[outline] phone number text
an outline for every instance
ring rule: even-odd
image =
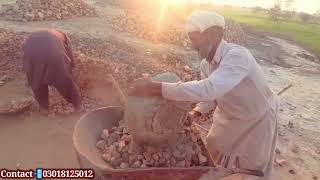
[[[68,179],[76,178],[85,179],[90,179],[94,178],[94,171],[91,169],[42,169],[42,174],[43,178],[51,178]]]

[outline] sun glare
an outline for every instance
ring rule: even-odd
[[[186,4],[186,0],[167,0],[167,4],[170,6],[179,7],[184,6]]]
[[[173,8],[177,10],[180,10],[184,8],[187,3],[187,0],[163,0],[162,3],[162,5],[160,15],[158,21],[158,29],[160,29],[161,23],[163,20],[168,9],[169,8]]]

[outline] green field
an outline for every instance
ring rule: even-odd
[[[269,32],[282,35],[296,42],[306,48],[310,50],[314,53],[319,57],[320,55],[320,25],[314,24],[304,24],[298,21],[288,21],[280,20],[277,22],[273,21],[269,18],[267,14],[259,14],[253,13],[249,11],[240,11],[222,10],[218,12],[227,18],[254,28],[260,31]]]

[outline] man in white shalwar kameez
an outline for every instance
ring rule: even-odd
[[[199,11],[195,11],[189,18],[186,26],[186,30],[194,48],[198,51],[200,58],[203,59],[200,66],[202,80],[182,83],[162,83],[153,81],[148,78],[139,79],[134,82],[129,92],[131,95],[142,96],[161,96],[170,100],[180,101],[201,102],[189,113],[193,116],[201,115],[214,109],[213,122],[212,126],[206,140],[207,147],[213,159],[219,164],[227,168],[231,168],[236,166],[244,169],[259,170],[264,173],[264,177],[257,177],[246,175],[237,175],[229,179],[253,179],[270,180],[273,164],[275,150],[277,131],[277,100],[268,86],[261,69],[252,55],[247,49],[239,45],[226,42],[223,38],[223,33],[225,25],[225,21],[223,17],[213,12]]]

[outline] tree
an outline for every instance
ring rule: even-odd
[[[280,17],[282,13],[281,9],[281,5],[277,3],[274,5],[274,7],[269,10],[269,15],[272,20],[277,21],[279,17]]]
[[[302,12],[301,14],[300,12],[300,17],[303,23],[308,23],[312,17],[310,14]]]
[[[314,13],[312,17],[313,17],[312,20],[314,23],[320,24],[320,9],[319,9],[315,12],[317,13]]]
[[[320,16],[320,9],[318,9],[315,14],[315,16]]]

